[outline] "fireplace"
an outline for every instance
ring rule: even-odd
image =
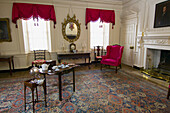
[[[161,50],[160,62],[158,66],[158,68],[163,70],[168,71],[170,72],[170,50]]]
[[[164,80],[169,82],[170,80],[170,38],[168,37],[145,37],[143,38],[144,50],[144,68],[143,72],[153,77]]]

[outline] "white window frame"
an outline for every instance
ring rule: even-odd
[[[28,26],[29,22],[26,20],[22,20],[23,35],[24,41],[25,53],[31,53],[32,51],[30,47],[30,45],[29,42],[30,44],[29,39],[29,31]],[[51,40],[50,25],[50,21],[45,21],[47,39],[45,40],[47,40],[46,45],[47,43],[47,48],[46,49],[47,51],[51,51],[51,42],[50,44]],[[31,17],[31,20],[35,22],[36,25],[39,24],[41,23],[34,21]],[[38,41],[37,44],[39,44]],[[38,26],[34,26],[36,27]]]
[[[103,40],[102,44],[92,44],[92,38],[91,40],[92,36],[91,36],[93,33],[92,34],[93,30],[93,27],[92,26],[94,22],[90,22],[90,44],[90,49],[94,49],[94,46],[103,46],[104,49],[107,49],[105,48],[109,45],[110,37],[109,39],[110,35],[110,23],[106,23],[102,22],[104,23],[100,22],[99,24],[102,25],[102,29],[104,29],[106,26],[108,30],[108,34],[107,35],[109,36],[105,36],[105,31],[103,31]],[[99,22],[101,20],[99,19],[95,22]],[[101,29],[100,27],[99,29]],[[97,23],[96,24],[97,26]],[[99,26],[100,25],[98,25],[98,26]],[[97,42],[97,39],[96,40]]]

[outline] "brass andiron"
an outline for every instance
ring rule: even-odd
[[[155,78],[169,82],[170,82],[170,73],[168,72],[163,71],[159,69],[151,67],[153,68],[149,69],[141,69],[141,72]]]

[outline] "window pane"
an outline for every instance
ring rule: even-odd
[[[27,51],[30,51],[38,49],[43,49],[48,50],[48,30],[47,28],[49,27],[47,27],[49,24],[49,22],[42,20],[44,19],[39,19],[37,23],[37,20],[33,21],[35,20],[31,19],[29,20],[23,20],[23,25],[24,35],[25,45],[28,45],[28,49],[30,49]],[[27,43],[29,44],[26,44]]]
[[[103,46],[105,50],[106,48],[109,44],[109,23],[103,23],[103,28],[104,26],[103,30],[104,30],[103,34],[103,38],[104,42],[103,40]]]
[[[101,46],[104,46],[105,49],[106,47],[109,43],[109,23],[104,23],[100,22],[100,19],[99,19],[95,22],[90,22],[90,48],[92,48],[93,50],[94,46],[99,46],[97,45]]]

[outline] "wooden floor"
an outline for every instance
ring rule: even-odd
[[[141,79],[145,79],[154,83],[156,84],[154,85],[159,85],[161,87],[165,89],[166,88],[168,88],[168,83],[165,81],[160,80],[153,78],[147,76],[141,73],[140,70],[133,68],[130,66],[129,66],[122,64],[122,68],[121,70],[127,73],[132,74],[137,76],[135,77],[140,77]],[[20,71],[16,70],[15,73],[14,71],[12,77],[9,72],[0,72],[0,80],[6,79],[17,78],[28,78],[26,77],[30,78],[32,76],[29,73],[30,70],[29,69],[25,70],[18,70]],[[100,67],[100,63],[97,64],[97,65],[93,63],[93,64],[90,65],[91,68],[89,69],[90,68],[86,65],[82,65],[75,70],[77,71],[95,70],[98,69],[99,71]],[[105,67],[102,69],[107,68],[109,67]],[[119,74],[119,69],[118,72]]]
[[[0,79],[13,78],[19,78],[17,77],[21,78],[23,77],[23,78],[27,77],[31,77],[31,75],[29,73],[30,70],[29,69],[26,69],[22,70],[17,70],[14,72],[13,73],[12,77],[9,72],[0,72]],[[100,63],[97,63],[97,65],[93,63],[93,64],[90,65],[90,69],[89,69],[88,65],[81,65],[80,67],[76,68],[76,71],[81,71],[84,70],[82,71],[86,70],[89,71],[87,70],[95,70],[100,69]],[[128,70],[126,71],[131,70],[130,72],[132,72],[132,70],[137,72],[137,70],[140,74],[140,71],[129,66],[123,65],[122,68],[122,70]],[[107,68],[106,66],[105,68]]]
[[[19,78],[17,77],[21,78],[23,77],[23,78],[27,77],[31,77],[31,75],[29,73],[30,70],[28,69],[25,69],[21,70],[14,70],[16,71],[12,73],[12,77],[9,72],[0,72],[0,79],[15,78]],[[76,69],[76,71],[89,70],[91,70],[100,69],[100,64],[94,65],[95,64],[91,64],[90,67],[90,69],[89,69],[88,65],[82,65]]]

